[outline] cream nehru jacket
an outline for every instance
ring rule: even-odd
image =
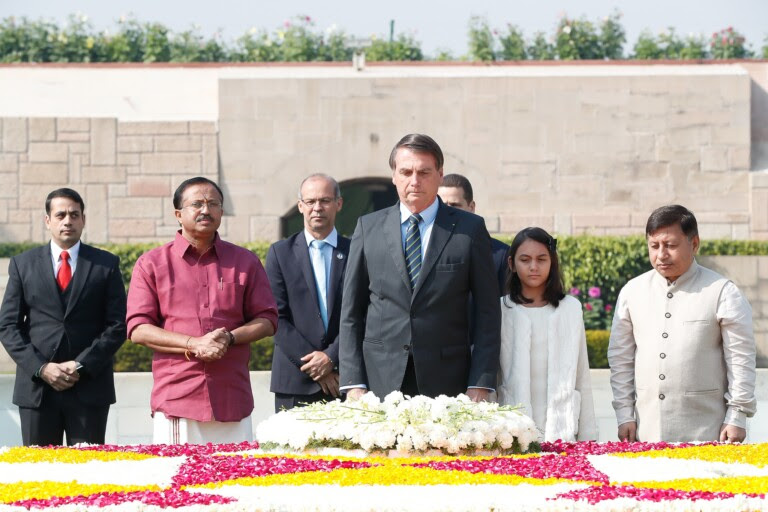
[[[750,305],[733,283],[715,272],[700,266],[694,261],[689,269],[671,284],[654,269],[631,280],[620,292],[614,316],[608,354],[614,398],[613,404],[619,425],[631,421],[637,421],[637,440],[681,442],[718,440],[722,422],[745,427],[745,418],[755,413],[755,346]]]

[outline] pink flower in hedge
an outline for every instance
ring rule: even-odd
[[[610,313],[612,311],[613,307],[611,304],[609,304],[605,305],[605,309],[604,307],[606,313]]]
[[[586,303],[584,306],[587,311],[592,311],[593,309],[593,307],[591,303]]]
[[[572,287],[569,291],[569,294],[573,296],[579,296],[581,292],[581,290],[580,289],[576,287]]]
[[[589,288],[588,293],[589,297],[595,298],[599,298],[601,295],[601,289],[598,287],[594,286]]]

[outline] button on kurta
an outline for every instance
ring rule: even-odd
[[[663,359],[667,356],[666,355],[665,353],[660,353],[660,358]]]
[[[664,380],[665,379],[665,375],[664,374],[660,374],[659,377],[660,380]]]
[[[663,394],[659,394],[659,398],[660,400],[664,400],[665,399],[665,395]]]
[[[409,351],[410,350],[410,346],[408,345],[404,345],[403,348],[405,351]]]
[[[667,297],[669,298],[673,298],[673,295],[670,291],[668,294],[667,292]]]
[[[666,338],[664,339],[668,338],[668,333],[664,332],[663,334],[662,332],[662,338]]]
[[[671,313],[667,312],[666,314],[665,312],[665,318],[669,318],[671,317]]]

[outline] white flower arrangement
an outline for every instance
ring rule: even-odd
[[[276,450],[303,451],[333,448],[371,452],[394,451],[407,453],[437,450],[449,454],[484,452],[503,453],[521,453],[539,450],[539,433],[532,419],[520,412],[519,408],[488,402],[474,403],[464,394],[454,397],[441,395],[434,399],[423,396],[408,397],[397,391],[389,394],[382,401],[372,392],[365,393],[360,400],[353,402],[321,402],[277,413],[257,426],[256,435],[261,448],[267,451]]]

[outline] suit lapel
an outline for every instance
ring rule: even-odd
[[[63,319],[64,310],[60,296],[60,291],[53,272],[52,261],[52,255],[49,242],[47,246],[43,247],[39,254],[39,267],[41,271],[38,277],[42,280],[43,297],[50,297],[55,300],[51,301],[56,303],[59,311]]]
[[[93,254],[90,246],[81,243],[80,250],[79,249],[77,264],[71,284],[71,288],[69,300],[66,308],[65,317],[69,314],[77,302],[87,280],[92,266],[92,262]]]
[[[455,219],[452,212],[447,208],[441,202],[433,225],[426,253],[413,293],[414,298],[422,287],[427,277],[436,263],[452,234],[455,226]]]
[[[400,212],[399,203],[390,208],[390,209],[384,221],[383,234],[385,245],[385,250],[389,250],[394,262],[395,268],[409,291],[411,286],[405,262],[405,256],[403,250],[403,241],[401,231]]]
[[[337,247],[333,249],[327,301],[327,308],[329,319],[333,310],[338,289],[340,288],[344,269],[346,263],[347,251],[342,248],[343,243],[341,237],[338,237],[337,242]]]
[[[309,250],[304,235],[303,231],[297,234],[294,241],[293,248],[294,255],[305,278],[310,295],[318,312],[320,310],[317,295],[317,288],[313,271],[309,256]]]

